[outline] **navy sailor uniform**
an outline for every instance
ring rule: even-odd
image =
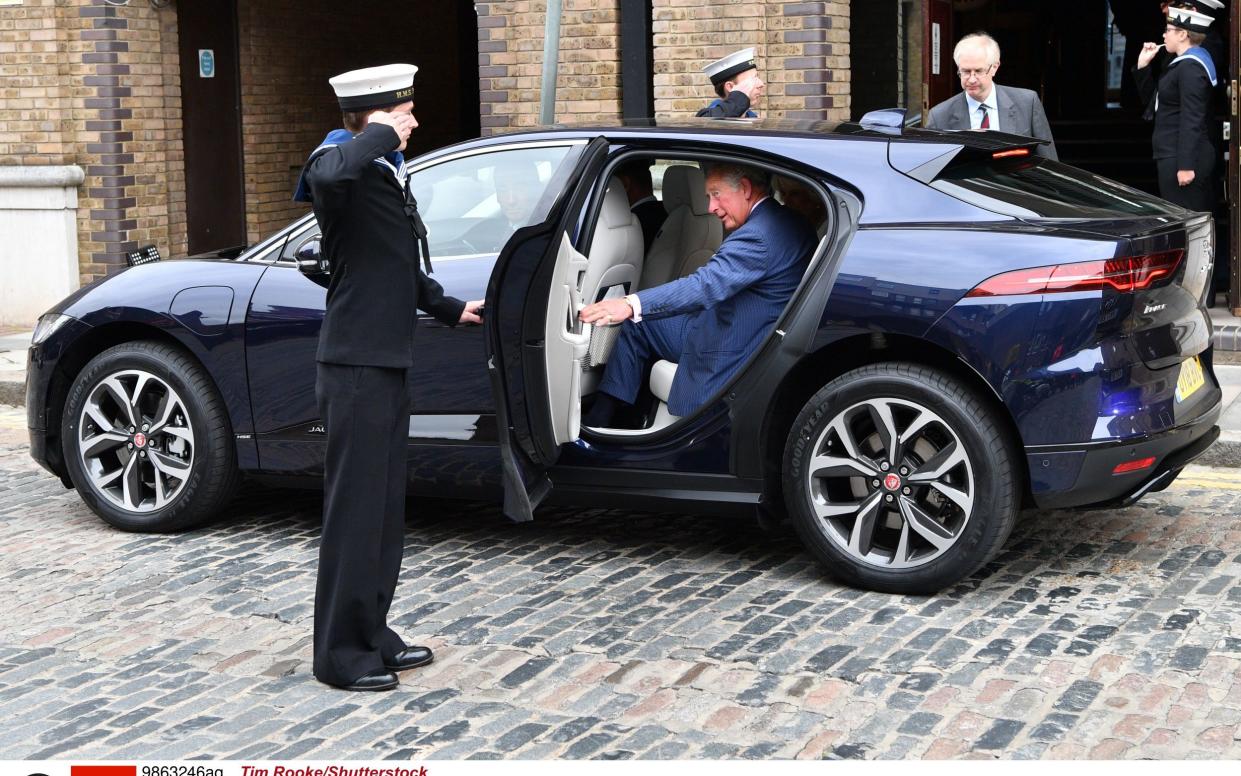
[[[1191,210],[1211,212],[1214,204],[1214,173],[1217,153],[1208,133],[1211,115],[1212,91],[1217,81],[1214,63],[1206,49],[1193,46],[1166,66],[1156,85],[1148,67],[1134,70],[1135,80],[1141,95],[1148,105],[1145,117],[1155,119],[1152,138],[1153,156],[1157,166],[1161,197]],[[1194,170],[1194,181],[1184,188],[1178,184],[1177,175],[1178,170]]]
[[[413,340],[418,308],[451,326],[458,322],[466,303],[450,297],[419,266],[419,235],[407,195],[398,133],[390,126],[373,123],[355,137],[345,130],[333,131],[306,161],[296,198],[312,203],[332,272],[319,340],[316,394],[327,435],[324,512],[315,603],[313,671],[317,679],[340,687],[380,669],[407,645],[386,623],[403,555],[409,412],[408,379],[414,363]]]

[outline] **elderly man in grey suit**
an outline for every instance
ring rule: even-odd
[[[974,33],[961,39],[955,47],[953,56],[964,91],[932,108],[927,123],[928,128],[961,130],[968,129],[988,129],[1038,138],[1047,142],[1037,147],[1036,153],[1050,159],[1058,159],[1050,128],[1044,110],[1036,93],[1030,90],[995,84],[993,79],[1000,65],[1000,49],[998,43],[986,33]]]

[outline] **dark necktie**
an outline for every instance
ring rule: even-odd
[[[983,115],[980,123],[980,129],[990,129],[989,112],[985,104],[980,104],[979,109]]]

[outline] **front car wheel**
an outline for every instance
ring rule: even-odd
[[[211,518],[231,497],[239,478],[230,428],[223,403],[204,370],[184,353],[163,343],[137,342],[115,346],[92,359],[74,380],[64,410],[61,437],[70,477],[83,500],[105,521],[124,530],[154,532],[181,530]]]

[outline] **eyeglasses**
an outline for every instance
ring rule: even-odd
[[[961,79],[967,79],[971,77],[982,77],[990,74],[995,65],[991,65],[983,69],[959,69],[957,73]]]

